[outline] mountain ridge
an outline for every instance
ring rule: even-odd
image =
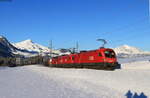
[[[12,51],[14,51],[18,48],[15,47],[10,43],[9,42],[4,36],[0,36],[0,57],[12,57],[13,55]]]
[[[114,47],[114,51],[118,54],[120,53],[131,54],[139,54],[144,53],[144,51],[136,47],[131,46],[127,45],[121,45],[123,46],[119,46],[115,48]]]
[[[70,53],[66,48],[66,51],[65,52],[60,49],[61,50],[57,50],[53,49],[52,50],[47,47],[34,42],[30,39],[28,39],[17,43],[13,43],[13,45],[19,49],[27,50],[30,51],[34,51],[39,53],[43,55],[49,55],[50,53],[51,51],[53,55],[54,56],[59,55],[70,54]]]
[[[50,52],[50,49],[49,48],[33,42],[31,39],[29,39],[13,44],[14,46],[20,49],[26,49],[27,50],[41,52],[39,51],[44,52]],[[120,46],[119,46],[115,48],[113,48],[117,55],[118,54],[147,54],[145,53],[150,54],[150,52],[147,52],[140,49],[136,47],[127,45],[122,45]]]
[[[25,40],[17,43],[10,43],[5,37],[1,36],[0,37],[0,53],[2,56],[6,56],[21,55],[29,57],[27,56],[33,56],[41,54],[46,55],[50,54],[50,50],[51,51],[49,48],[39,44],[35,43],[30,39]],[[123,45],[115,48],[113,48],[116,53],[118,57],[124,57],[137,56],[150,55],[150,52],[147,52],[135,47],[127,45]],[[61,49],[63,50],[59,49],[61,50],[52,50],[52,53],[55,55],[57,55],[70,54],[70,51],[66,49]]]
[[[7,40],[8,39],[3,36],[0,36],[0,56],[3,57],[9,57],[20,56],[24,56],[28,57],[29,55],[33,56],[33,55],[37,54],[37,52],[31,51],[20,49],[19,49],[12,44]]]
[[[22,49],[30,51],[43,52],[50,52],[50,49],[47,47],[41,45],[33,42],[31,39],[28,39],[17,43],[13,43],[14,46],[20,49]]]

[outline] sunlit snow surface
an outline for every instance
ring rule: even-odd
[[[35,65],[19,67],[12,68],[6,67],[0,67],[0,98],[128,98],[124,95],[130,90],[133,93],[137,92],[139,95],[142,91],[146,96],[150,97],[150,63],[147,59],[146,61],[138,61],[134,62],[122,63],[122,69],[113,71],[94,70],[90,69],[72,69],[54,68],[50,68],[39,65]]]

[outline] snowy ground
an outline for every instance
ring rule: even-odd
[[[138,95],[142,93],[143,92],[146,96],[150,97],[150,62],[146,60],[147,61],[140,61],[125,63],[122,64],[122,68],[121,70],[109,71],[98,70],[84,69],[72,69],[52,68],[48,68],[43,66],[37,65],[26,66],[20,67],[11,68],[7,67],[0,67],[0,98],[128,98],[124,95],[130,90],[133,94],[137,91]]]

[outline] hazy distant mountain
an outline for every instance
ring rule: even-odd
[[[126,45],[122,45],[124,46],[120,46],[116,48],[114,48],[114,50],[118,56],[119,57],[132,57],[143,56],[150,55],[150,52],[146,52],[139,49],[138,48]]]
[[[130,54],[137,54],[145,52],[135,47],[130,46],[126,45],[122,45],[124,46],[120,46],[116,48],[114,48],[114,49],[117,54],[121,53]]]

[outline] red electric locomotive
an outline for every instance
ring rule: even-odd
[[[53,67],[70,68],[85,68],[96,69],[113,70],[117,68],[120,68],[120,64],[118,64],[115,52],[111,49],[107,48],[100,48],[100,49],[88,51],[81,51],[80,53],[76,53],[68,55],[66,55],[55,57],[52,58],[49,63],[49,66]]]

